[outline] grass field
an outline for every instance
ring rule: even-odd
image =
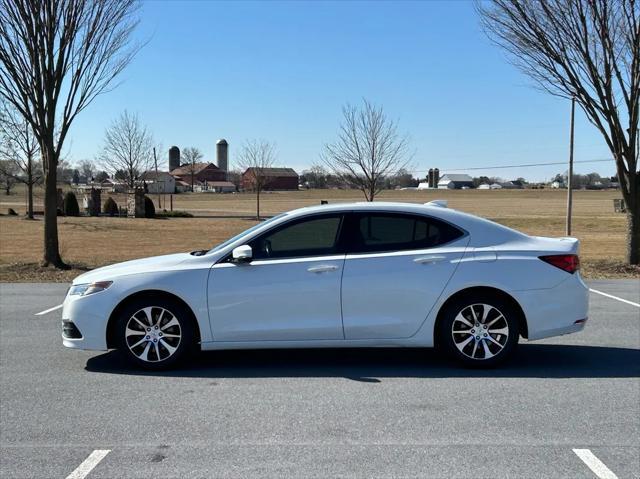
[[[256,223],[248,217],[255,214],[255,196],[251,194],[182,194],[173,196],[174,209],[192,212],[196,218],[150,219],[101,218],[59,218],[61,253],[64,259],[77,267],[73,270],[60,273],[35,266],[41,257],[43,224],[41,220],[29,221],[19,217],[0,216],[0,281],[68,280],[85,269],[139,257],[207,248]],[[565,231],[566,191],[552,190],[461,190],[455,191],[388,191],[380,195],[379,200],[400,201],[422,203],[438,198],[448,200],[450,207],[476,214],[534,235],[563,236]],[[583,272],[587,277],[638,277],[640,270],[623,266],[626,220],[625,215],[613,213],[613,199],[621,196],[616,191],[576,191],[574,195],[574,222],[573,235],[581,239]],[[309,190],[309,191],[265,193],[262,197],[262,214],[269,215],[299,207],[318,204],[322,198],[332,202],[359,201],[362,197],[358,191],[331,190]],[[23,195],[0,196],[0,211],[5,213],[9,206],[22,214],[25,210]],[[116,199],[119,203],[125,200],[116,194]]]

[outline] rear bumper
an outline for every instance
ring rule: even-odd
[[[565,280],[554,288],[523,291],[515,291],[514,295],[523,309],[527,320],[528,332],[528,340],[535,340],[578,332],[584,329],[588,317],[589,299],[589,290],[582,280],[578,272]]]

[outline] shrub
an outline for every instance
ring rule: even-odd
[[[163,210],[162,212],[156,213],[156,217],[159,218],[182,217],[183,218],[192,218],[193,216],[192,214],[185,211],[176,210],[172,211]]]
[[[118,215],[119,213],[118,206],[116,202],[112,197],[108,197],[105,201],[103,207],[103,213],[112,217]]]
[[[145,196],[144,199],[145,214],[145,218],[154,218],[155,216],[155,207],[152,200],[147,196]]]
[[[64,197],[63,206],[64,214],[67,216],[79,216],[80,212],[79,207],[76,196],[73,192],[67,192]]]

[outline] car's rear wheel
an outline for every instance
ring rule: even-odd
[[[513,352],[518,342],[519,331],[517,314],[512,305],[498,297],[483,297],[479,295],[468,295],[449,304],[443,312],[442,321],[439,330],[439,342],[452,357],[465,365],[472,367],[492,367],[503,363]]]
[[[190,313],[184,306],[177,302],[167,299],[154,297],[147,299],[142,298],[131,303],[121,310],[116,326],[118,348],[133,365],[144,368],[157,370],[171,367],[185,358],[193,347],[195,335]]]

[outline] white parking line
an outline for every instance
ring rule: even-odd
[[[34,314],[37,315],[43,315],[54,311],[59,309],[63,307],[63,305],[61,304],[56,306],[40,312]]]
[[[609,298],[614,299],[627,304],[640,308],[640,304],[631,301],[612,295],[593,289],[590,289],[590,291],[601,295]]]
[[[618,479],[616,475],[602,462],[588,449],[573,449],[573,451],[593,472],[598,478],[603,479]]]
[[[72,473],[68,475],[66,479],[84,479],[111,450],[94,450]]]

